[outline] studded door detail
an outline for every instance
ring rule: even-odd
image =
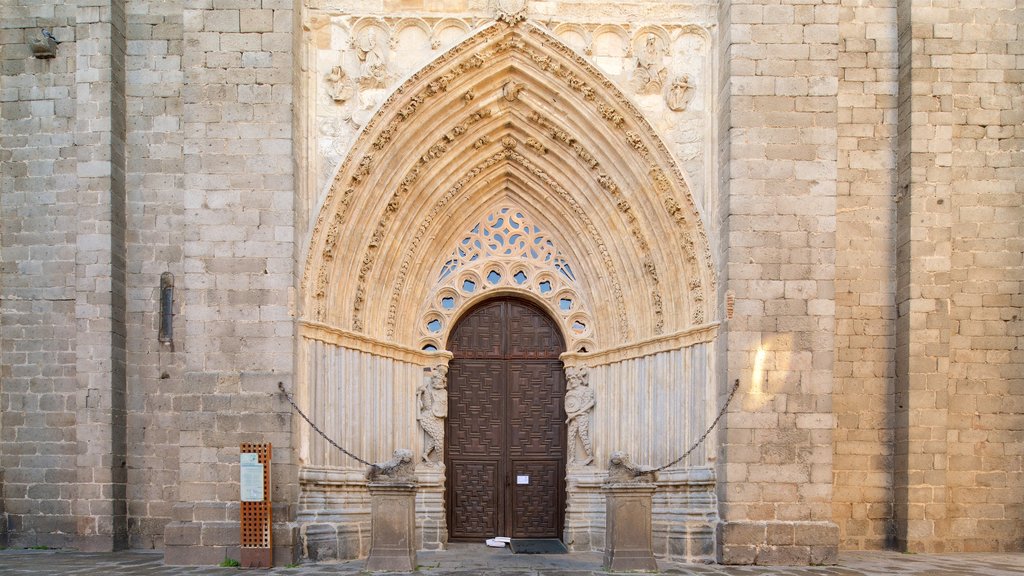
[[[564,370],[557,356],[565,350],[556,325],[543,312],[519,300],[502,299],[487,302],[466,315],[453,330],[448,347],[454,354],[448,374],[449,409],[446,452],[448,523],[451,540],[476,540],[497,535],[516,537],[560,537],[564,521],[566,432],[563,402],[565,390]]]

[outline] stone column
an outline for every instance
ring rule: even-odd
[[[415,537],[415,508],[416,482],[369,482],[368,487],[371,498],[371,549],[366,565],[367,571],[384,571],[407,572],[415,570],[416,566]]]
[[[646,483],[611,483],[601,486],[606,496],[606,542],[604,560],[605,570],[622,571],[643,570],[658,571],[652,548],[652,498],[656,488],[656,484]]]

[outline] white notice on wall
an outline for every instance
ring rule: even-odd
[[[529,483],[529,476],[527,475],[517,475],[517,485],[528,485]]]
[[[240,477],[241,501],[246,502],[260,502],[264,500],[264,473],[263,464],[258,462],[258,455],[255,453],[240,453]]]

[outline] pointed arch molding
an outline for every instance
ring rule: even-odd
[[[500,206],[517,206],[544,219],[575,270],[579,293],[593,308],[592,340],[599,350],[684,330],[714,321],[715,278],[711,252],[700,210],[671,154],[648,122],[615,85],[588,62],[541,28],[526,22],[513,26],[496,21],[433,61],[399,86],[371,119],[334,176],[311,233],[302,284],[301,317],[308,320],[407,346],[418,345],[424,304],[436,286],[437,274],[458,238],[476,218]]]

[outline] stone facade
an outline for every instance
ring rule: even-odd
[[[457,0],[100,0],[68,3],[12,0],[0,7],[0,533],[11,546],[72,546],[85,549],[163,548],[170,563],[215,563],[238,552],[238,445],[246,441],[272,442],[276,560],[362,557],[369,552],[370,501],[363,468],[315,435],[277,392],[280,381],[328,434],[366,460],[383,461],[398,447],[421,453],[415,395],[425,368],[447,363],[446,336],[462,313],[491,294],[518,295],[545,309],[566,332],[565,366],[587,366],[596,401],[590,424],[594,463],[568,469],[565,541],[572,549],[604,549],[603,461],[619,449],[652,466],[668,463],[704,433],[737,378],[741,390],[708,443],[658,477],[652,512],[653,551],[660,556],[741,564],[828,563],[840,548],[955,551],[1024,550],[1024,275],[1024,93],[1024,17],[1015,2],[720,0],[600,2]],[[494,245],[471,262],[454,258],[462,238],[481,238],[478,226],[518,210],[547,251],[540,257]],[[436,550],[447,542],[443,468],[419,468],[415,515],[417,547]],[[160,340],[160,277],[174,274],[173,339]],[[29,43],[45,27],[59,43],[54,58],[34,58]]]

